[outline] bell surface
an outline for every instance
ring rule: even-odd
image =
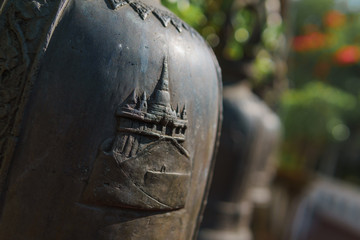
[[[213,165],[214,150],[219,132],[221,115],[221,79],[219,67],[212,51],[195,31],[156,1],[148,0],[99,0],[25,1],[0,1],[0,151],[0,239],[115,239],[194,239],[200,221]]]

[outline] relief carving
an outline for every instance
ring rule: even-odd
[[[17,138],[23,109],[31,83],[31,77],[34,72],[38,57],[43,51],[44,46],[46,42],[46,37],[50,30],[60,6],[67,1],[43,0],[34,0],[32,1],[5,1],[2,5],[0,15],[0,171],[0,188],[2,187]]]
[[[134,11],[138,13],[142,20],[145,20],[150,14],[151,13],[161,22],[164,27],[168,27],[170,23],[176,28],[178,32],[182,32],[183,28],[184,29],[190,32],[193,36],[197,36],[201,39],[200,35],[185,23],[172,13],[162,10],[146,4],[142,2],[139,0],[107,0],[110,2],[111,6],[114,10],[120,9],[122,7],[126,5],[129,5]]]
[[[183,146],[188,123],[185,106],[180,110],[179,105],[175,111],[171,105],[167,59],[164,59],[161,76],[152,94],[148,98],[145,91],[139,94],[134,90],[120,106],[116,114],[118,124],[116,136],[105,141],[100,148],[88,185],[84,193],[85,202],[97,205],[101,205],[149,210],[172,210],[184,207],[187,195],[190,180],[191,166],[188,152]]]

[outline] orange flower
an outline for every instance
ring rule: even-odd
[[[360,61],[360,49],[358,46],[352,45],[347,45],[349,46],[345,46],[336,51],[335,56],[334,54],[335,62],[339,65],[351,65],[356,63]]]
[[[327,12],[323,19],[324,25],[331,28],[335,28],[340,27],[344,25],[346,21],[346,16],[340,12],[335,10],[334,10]]]
[[[303,52],[307,51],[318,50],[326,46],[326,35],[322,33],[318,32],[313,32],[305,35],[297,36],[293,39],[293,41],[292,45],[294,50],[298,52]]]

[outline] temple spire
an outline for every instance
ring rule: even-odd
[[[169,79],[168,64],[167,57],[164,57],[161,75],[152,94],[150,98],[151,98],[150,105],[149,103],[149,108],[150,112],[159,112],[172,114],[171,107],[170,95],[169,90]]]
[[[140,106],[139,110],[145,112],[147,111],[147,106],[148,108],[147,103],[147,101],[146,92],[143,92],[142,96],[141,97]]]
[[[126,103],[128,105],[132,106],[136,105],[137,101],[137,96],[135,90],[133,90],[128,96],[125,100],[124,103]]]
[[[165,91],[169,91],[169,81],[168,64],[167,57],[165,56],[163,60],[163,66],[161,76],[159,82],[159,88],[157,89]]]

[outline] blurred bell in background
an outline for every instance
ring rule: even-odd
[[[224,84],[224,118],[221,140],[213,180],[198,239],[203,240],[305,240],[360,239],[360,229],[357,225],[360,219],[360,49],[360,1],[355,0],[162,0],[164,4],[201,33],[216,54],[222,69]]]

